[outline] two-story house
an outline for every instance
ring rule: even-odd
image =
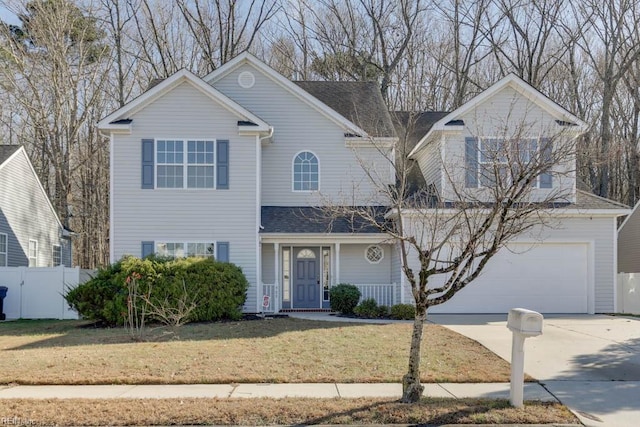
[[[45,191],[40,182],[24,148],[19,145],[0,145],[0,267],[10,267],[27,266],[32,267],[71,266],[72,246],[69,231],[63,227]]]
[[[126,255],[212,256],[241,266],[251,285],[244,311],[262,312],[265,294],[269,296],[267,310],[297,309],[318,310],[329,308],[329,288],[338,283],[352,283],[384,305],[413,301],[401,268],[401,255],[396,244],[375,227],[350,218],[326,219],[323,205],[372,206],[385,215],[385,200],[379,186],[394,185],[396,177],[391,163],[398,139],[394,124],[375,83],[290,81],[246,52],[203,78],[183,70],[162,81],[131,102],[100,121],[99,130],[111,139],[111,224],[110,255],[112,262]],[[514,304],[544,311],[575,312],[613,311],[614,305],[615,217],[626,212],[623,206],[575,190],[575,178],[567,173],[562,181],[541,177],[537,187],[544,192],[547,185],[567,187],[572,195],[560,228],[549,233],[549,239],[518,256],[511,252],[498,255],[490,270],[467,289],[495,297],[482,299],[466,289],[439,310],[453,312],[503,312]],[[450,114],[429,113],[410,155],[419,165],[425,182],[447,197],[447,180],[441,171],[450,159],[472,155],[470,135],[491,136],[492,131],[476,128],[491,123],[487,117],[504,115],[507,107],[536,121],[563,126],[582,122],[515,77],[509,77]],[[541,283],[553,294],[540,297]]]

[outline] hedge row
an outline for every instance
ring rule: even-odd
[[[94,278],[68,292],[65,297],[69,305],[84,318],[101,322],[107,325],[123,325],[130,310],[132,281],[135,281],[136,294],[145,296],[149,301],[157,306],[175,303],[176,307],[165,307],[169,309],[178,309],[177,304],[186,298],[196,306],[189,314],[188,321],[212,321],[224,319],[237,319],[242,316],[241,308],[245,301],[248,282],[241,269],[233,264],[221,262],[206,258],[183,258],[179,259],[152,257],[142,259],[131,257],[126,257],[121,260],[98,271]],[[144,320],[155,320],[151,318]]]

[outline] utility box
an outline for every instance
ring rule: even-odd
[[[524,335],[526,337],[534,337],[542,334],[543,320],[542,314],[531,310],[520,308],[514,308],[508,312],[507,326],[512,332]]]

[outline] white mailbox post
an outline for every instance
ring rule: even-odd
[[[507,327],[513,332],[512,343],[511,374],[510,397],[510,403],[515,407],[523,407],[524,370],[524,342],[527,337],[534,337],[542,334],[543,316],[539,313],[534,311],[521,308],[514,308],[509,311],[507,322]]]

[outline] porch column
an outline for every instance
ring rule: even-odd
[[[335,243],[335,252],[336,256],[335,265],[335,284],[337,284],[341,283],[340,280],[340,243],[336,242],[338,243]]]
[[[274,294],[272,297],[272,301],[274,312],[279,312],[281,304],[279,281],[279,279],[281,276],[281,265],[279,257],[279,243],[274,243],[274,249],[275,253],[274,260],[275,265],[274,266]]]

